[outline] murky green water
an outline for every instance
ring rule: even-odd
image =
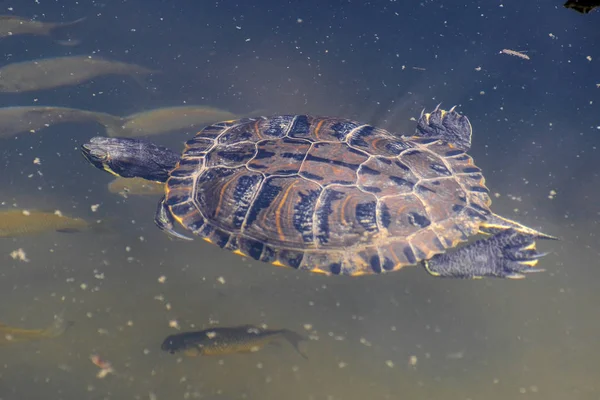
[[[393,1],[367,2],[173,2],[136,0],[127,2],[6,3],[3,12],[53,21],[89,18],[68,32],[82,41],[77,47],[61,46],[50,38],[27,36],[1,39],[5,64],[37,58],[93,53],[163,71],[143,84],[123,77],[102,77],[80,85],[36,92],[0,94],[1,106],[48,105],[82,108],[124,116],[147,109],[188,104],[210,105],[241,114],[260,109],[263,113],[312,113],[353,118],[410,134],[421,110],[457,104],[474,125],[472,156],[485,173],[497,213],[562,238],[559,242],[539,242],[539,249],[550,253],[539,262],[547,271],[520,281],[489,279],[468,281],[435,279],[418,266],[383,276],[352,278],[312,275],[243,259],[198,239],[190,243],[169,240],[153,223],[158,197],[122,197],[106,190],[112,177],[91,167],[79,154],[78,146],[104,130],[94,123],[54,125],[41,132],[0,139],[0,200],[3,208],[59,210],[64,214],[105,221],[107,230],[68,234],[52,232],[33,237],[0,239],[0,322],[16,327],[43,328],[62,310],[72,326],[59,338],[32,343],[10,344],[0,348],[0,399],[287,399],[291,400],[418,399],[599,399],[597,363],[600,297],[598,293],[599,173],[598,150],[600,78],[598,74],[600,10],[583,16],[557,2],[440,4]],[[251,354],[190,358],[160,351],[161,340],[178,330],[200,330],[215,325],[261,324],[291,329],[309,336],[306,361],[286,343]],[[156,142],[178,150],[194,131],[152,137]],[[91,355],[109,361],[115,372],[99,380]],[[503,49],[525,50],[530,60],[497,53]],[[14,260],[9,253],[21,248],[30,262]]]

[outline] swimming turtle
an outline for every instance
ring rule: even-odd
[[[470,149],[472,129],[469,120],[452,109],[448,111],[437,108],[430,113],[421,113],[414,136],[405,136],[366,124],[345,119],[304,115],[282,115],[226,121],[208,126],[187,142],[182,155],[160,146],[139,139],[95,137],[81,147],[83,155],[92,165],[118,176],[143,178],[165,183],[165,195],[159,203],[155,221],[159,228],[176,238],[192,239],[174,230],[175,223],[209,242],[238,254],[269,263],[327,274],[358,275],[386,272],[421,263],[434,276],[463,278],[489,276],[522,279],[526,273],[543,271],[534,267],[542,254],[535,249],[535,239],[552,237],[492,213],[490,209],[491,201],[481,171],[466,152]],[[478,232],[491,236],[454,249]]]

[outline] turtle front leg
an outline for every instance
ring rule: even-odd
[[[429,260],[424,261],[424,265],[428,272],[435,276],[458,278],[478,278],[486,276],[515,279],[523,279],[527,273],[540,272],[545,270],[533,268],[541,257],[548,253],[538,253],[535,247],[535,240],[541,237],[520,233],[513,229],[508,229],[488,238],[479,240],[450,253],[436,255]]]
[[[189,241],[194,239],[179,233],[174,230],[174,220],[172,215],[170,211],[167,207],[165,203],[165,197],[163,196],[158,205],[157,211],[154,220],[156,225],[164,232],[168,234],[171,238],[175,238]]]

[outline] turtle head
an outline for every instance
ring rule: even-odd
[[[142,140],[127,138],[94,137],[89,142],[82,145],[81,150],[84,158],[97,168],[108,172],[114,175],[129,178],[137,177],[158,182],[166,182],[170,172],[175,168],[180,156],[171,150]]]

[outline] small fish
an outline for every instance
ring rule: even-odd
[[[155,135],[178,131],[186,129],[199,129],[204,127],[209,124],[225,120],[238,119],[236,115],[228,111],[206,106],[181,106],[177,107],[169,107],[149,110],[123,117],[124,123],[121,130],[112,131],[107,134],[112,137],[131,137]]]
[[[14,343],[27,342],[58,337],[65,331],[68,325],[62,313],[54,317],[53,324],[44,329],[23,329],[0,324],[0,346]]]
[[[17,16],[7,15],[0,15],[0,38],[23,35],[51,36],[55,30],[76,25],[84,21],[86,18],[82,18],[72,21],[63,23],[43,22]],[[66,45],[74,45],[80,42],[71,40],[70,41],[56,40],[59,44]]]
[[[64,216],[59,212],[50,212],[31,210],[12,209],[8,210],[0,211],[0,238],[12,237],[29,236],[51,231],[70,233],[75,232],[80,232],[89,229],[90,225],[83,219]]]
[[[251,325],[245,325],[236,327],[217,327],[201,331],[180,333],[168,336],[161,345],[161,349],[172,354],[183,351],[185,355],[192,356],[204,355],[208,356],[213,355],[222,355],[240,353],[248,353],[258,351],[267,344],[276,340],[282,338],[290,342],[302,357],[307,358],[308,357],[299,349],[299,343],[307,339],[293,331],[286,329],[274,330],[264,329]]]
[[[600,0],[568,0],[563,6],[574,10],[580,13],[585,14],[589,13],[589,12],[598,7],[600,7]]]
[[[79,84],[103,75],[129,75],[143,85],[139,77],[158,72],[138,65],[108,60],[100,57],[84,56],[67,56],[61,57],[40,59],[9,64],[0,68],[0,92],[6,92],[13,93],[35,91]]]
[[[136,177],[132,178],[117,177],[117,178],[108,184],[108,188],[111,193],[118,194],[124,197],[128,195],[139,195],[143,196],[150,195],[164,195],[165,191],[165,187],[164,183],[149,181],[145,179]]]
[[[0,108],[0,137],[11,137],[20,133],[27,132],[33,133],[46,128],[53,124],[73,122],[95,122],[99,123],[105,127],[107,131],[117,129],[121,126],[122,122],[120,117],[104,113],[70,108],[43,106],[17,106]]]

